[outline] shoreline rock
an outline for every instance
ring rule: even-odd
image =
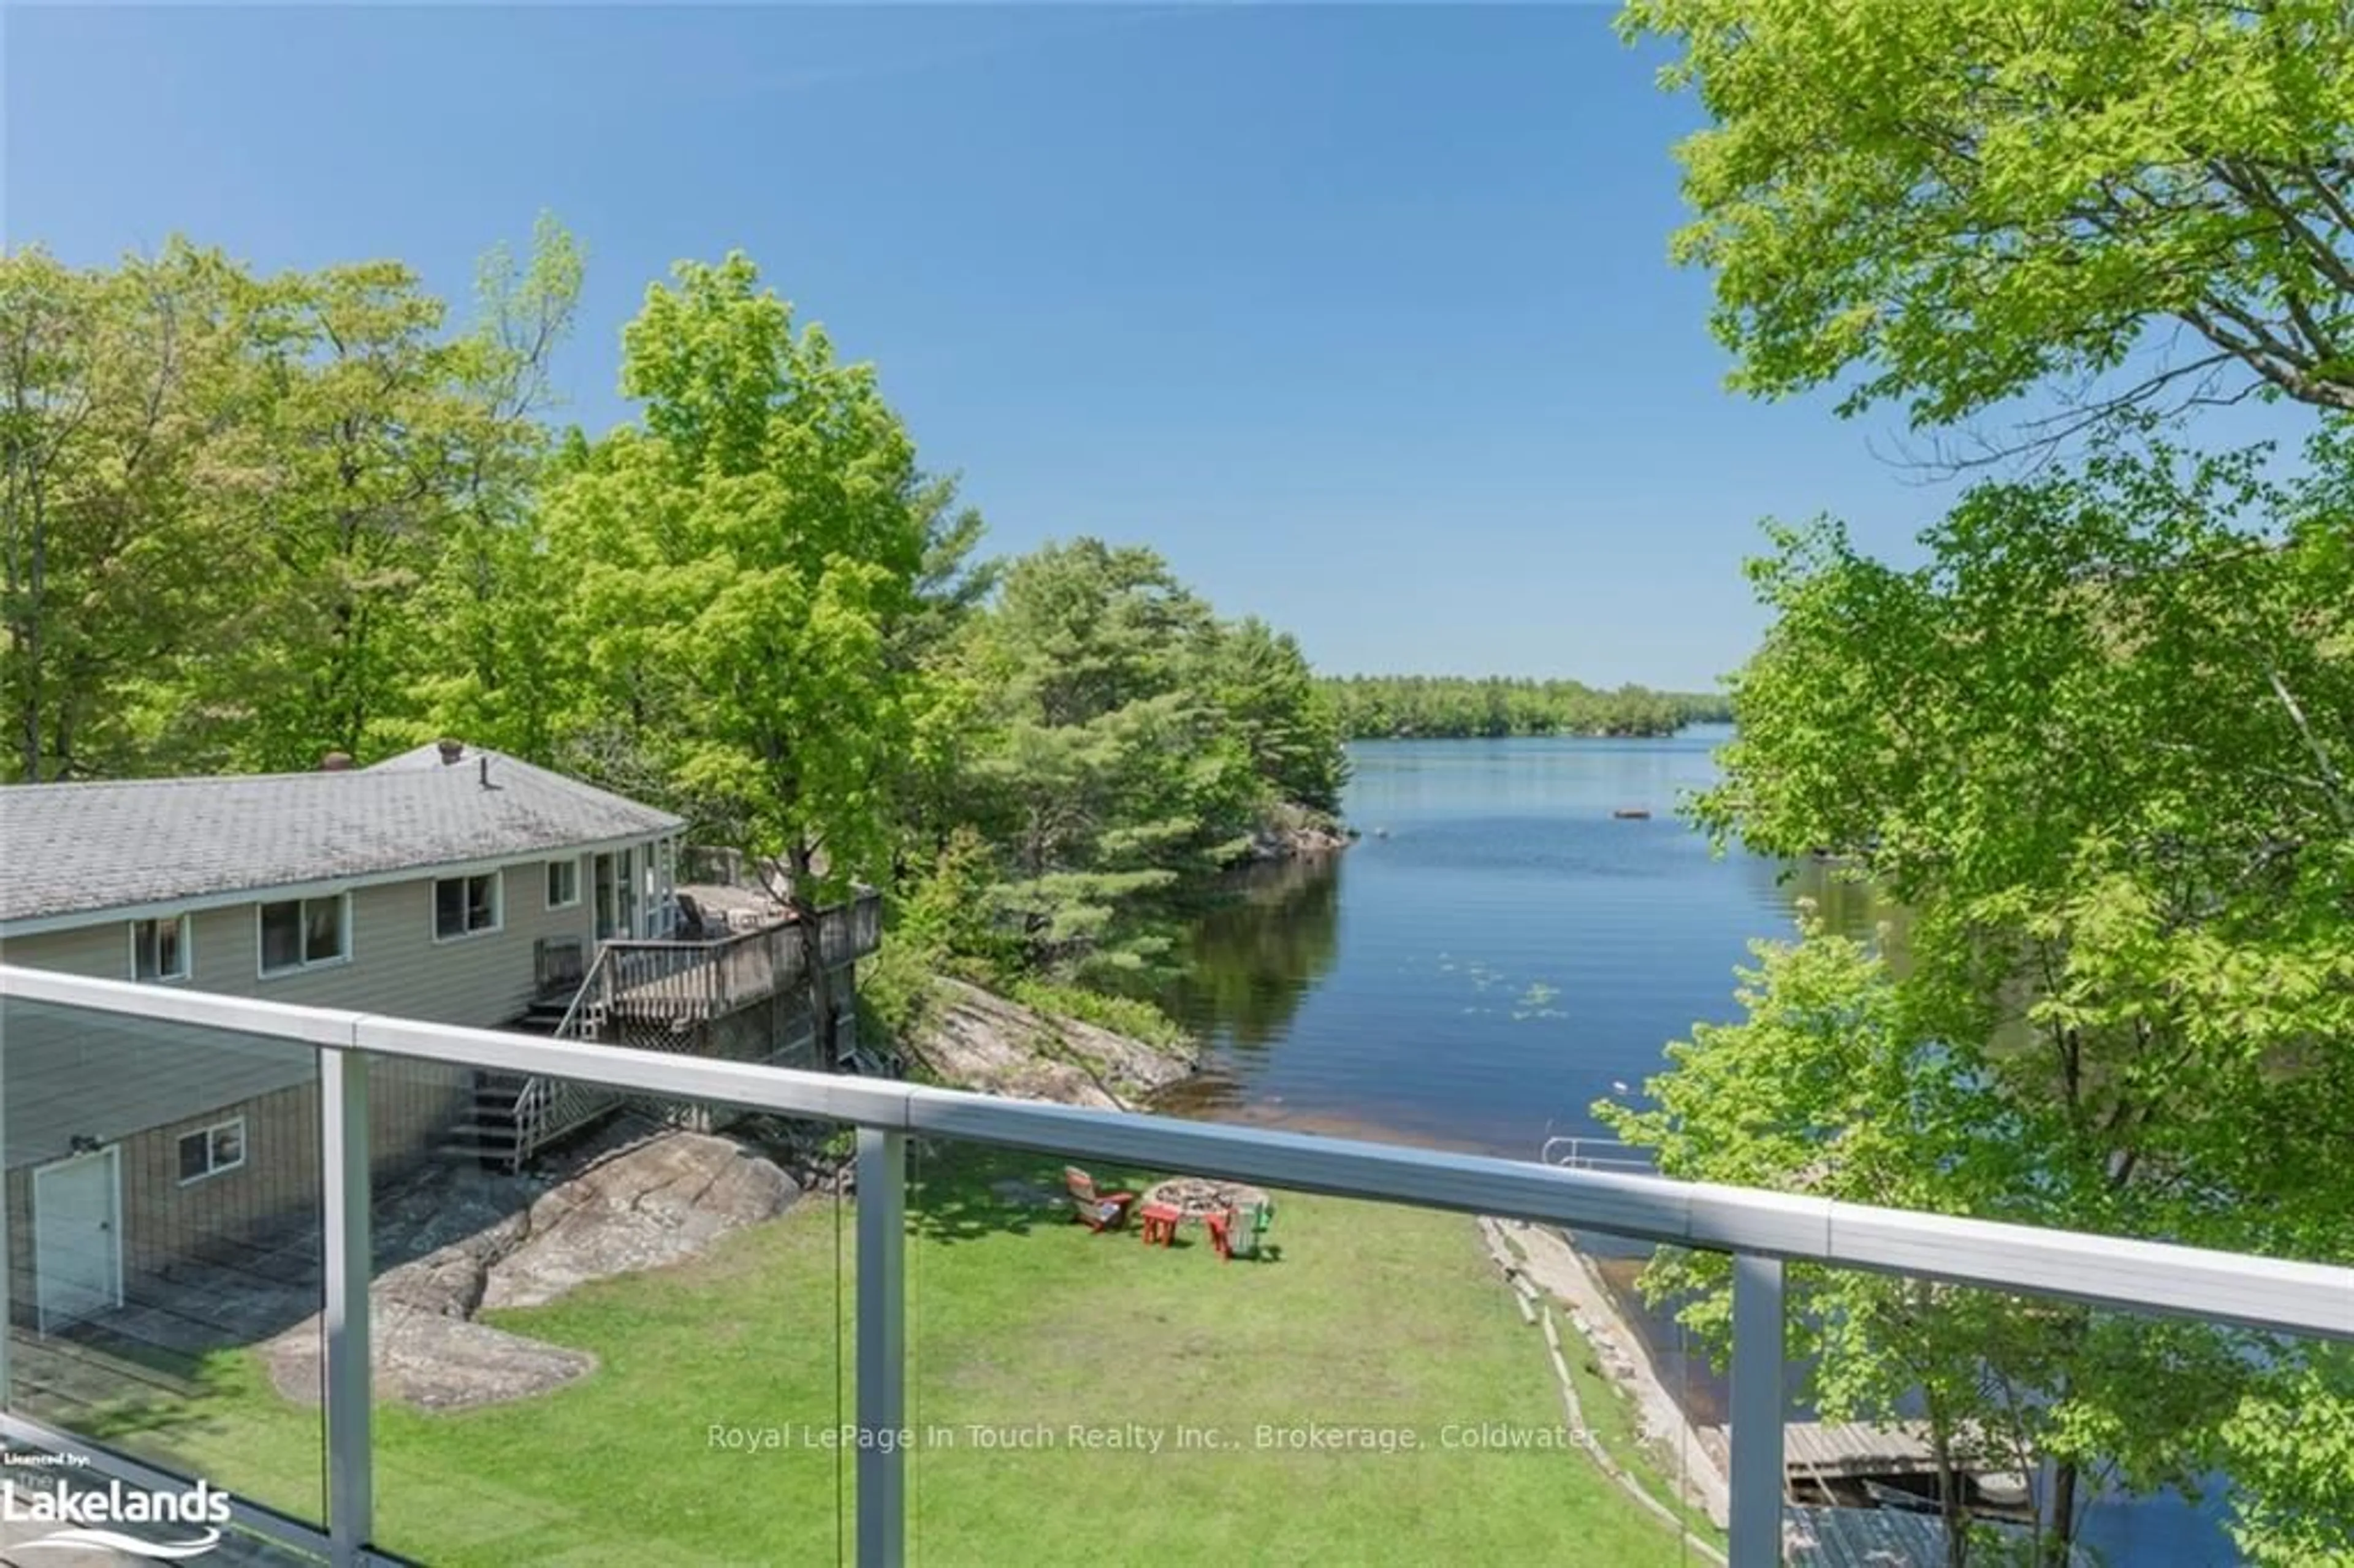
[[[1247,856],[1251,862],[1264,863],[1293,859],[1315,858],[1345,850],[1361,836],[1356,830],[1341,828],[1336,825],[1309,824],[1285,827],[1262,827],[1253,833]]]
[[[1260,863],[1321,857],[1346,849],[1361,836],[1358,831],[1325,810],[1295,802],[1281,802],[1270,807],[1250,834],[1244,862]]]
[[[900,1047],[946,1085],[1003,1097],[1100,1108],[1131,1109],[1154,1092],[1193,1075],[1199,1061],[1190,1050],[1157,1046],[1082,1021],[1047,1015],[959,980],[937,978],[935,1000],[913,1038]]]

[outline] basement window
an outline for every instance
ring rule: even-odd
[[[243,1166],[246,1159],[246,1118],[239,1117],[183,1135],[177,1139],[179,1182],[184,1186]]]

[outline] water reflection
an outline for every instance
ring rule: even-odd
[[[1227,896],[1204,916],[1194,928],[1186,971],[1171,1000],[1172,1011],[1197,1033],[1227,1046],[1260,1049],[1287,1033],[1305,996],[1330,970],[1338,954],[1342,856],[1327,855],[1261,866],[1239,874],[1226,890]]]
[[[1785,863],[1736,851],[1719,856],[1672,813],[1677,800],[1714,781],[1713,751],[1725,732],[1693,731],[1670,739],[1384,742],[1357,745],[1345,811],[1369,836],[1336,860],[1260,871],[1197,924],[1191,972],[1171,1005],[1207,1045],[1207,1072],[1162,1102],[1161,1108],[1257,1125],[1529,1159],[1550,1134],[1599,1134],[1585,1110],[1597,1097],[1624,1098],[1665,1065],[1661,1048],[1702,1022],[1737,1019],[1734,971],[1754,940],[1791,936],[1800,899],[1811,901],[1830,931],[1879,943],[1899,973],[1908,960],[1908,913],[1827,860]],[[1588,1238],[1589,1249],[1670,1388],[1702,1425],[1722,1418],[1723,1385],[1677,1323],[1631,1298],[1641,1250]],[[2137,1564],[2224,1563],[2211,1522],[2146,1502],[2095,1510],[2087,1531]]]

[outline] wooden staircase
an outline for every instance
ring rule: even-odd
[[[705,939],[610,938],[600,942],[584,970],[577,956],[560,967],[545,949],[536,957],[538,993],[506,1028],[560,1040],[669,1051],[695,1051],[707,1025],[802,983],[807,951],[801,929],[776,925]],[[477,1069],[464,1116],[439,1143],[441,1153],[500,1171],[514,1172],[535,1152],[608,1116],[631,1098],[620,1091],[577,1081]],[[857,959],[878,950],[880,937],[880,897],[868,890],[849,902],[820,910],[816,928],[821,964],[848,973]],[[903,1065],[885,1055],[857,1049],[854,1033],[842,1043],[833,1069],[864,1075],[896,1076]]]
[[[520,1147],[519,1106],[532,1080],[525,1075],[492,1069],[478,1069],[472,1074],[472,1097],[461,1120],[448,1130],[438,1149],[450,1157],[473,1160],[483,1169],[512,1172],[519,1168],[524,1152]],[[522,1013],[505,1026],[514,1032],[554,1037],[572,1010],[574,992],[549,992],[535,996]]]

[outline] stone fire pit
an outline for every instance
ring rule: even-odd
[[[1183,1221],[1195,1222],[1231,1208],[1242,1208],[1268,1202],[1266,1191],[1246,1183],[1180,1176],[1159,1183],[1143,1194],[1142,1202],[1146,1205],[1163,1203],[1179,1210]]]

